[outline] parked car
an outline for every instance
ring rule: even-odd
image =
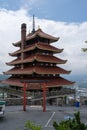
[[[4,101],[0,101],[0,117],[3,117],[4,115],[5,110],[5,106],[6,102]]]

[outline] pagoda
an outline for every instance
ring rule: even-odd
[[[26,25],[24,22],[21,26],[21,40],[15,43],[13,43],[13,46],[17,47],[18,49],[12,53],[9,53],[10,56],[15,57],[14,60],[10,61],[11,62],[5,63],[9,66],[12,66],[12,68],[4,73],[4,74],[9,75],[11,76],[3,82],[7,84],[10,86],[10,87],[18,90],[23,88],[23,83],[20,81],[25,80],[30,80],[33,82],[31,83],[27,82],[27,91],[34,92],[39,91],[37,92],[42,91],[42,87],[40,83],[32,83],[37,80],[39,81],[42,80],[46,81],[47,80],[46,86],[48,90],[48,91],[57,90],[61,89],[63,86],[72,86],[74,83],[62,77],[61,75],[68,74],[72,71],[68,71],[58,66],[58,65],[62,64],[66,64],[64,63],[68,62],[53,55],[58,53],[58,54],[63,52],[63,49],[55,48],[57,47],[52,46],[52,43],[57,42],[59,39],[59,37],[55,37],[43,32],[41,28],[38,28],[36,31],[35,28],[34,16],[33,18],[33,27],[32,31],[28,34],[26,34]]]

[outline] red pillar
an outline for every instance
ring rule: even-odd
[[[24,91],[23,104],[23,111],[26,111],[26,84],[28,83],[24,82]]]
[[[46,112],[46,83],[43,83],[43,112]]]

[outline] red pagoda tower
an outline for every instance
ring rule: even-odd
[[[33,27],[32,32],[26,35],[26,25],[24,22],[21,26],[21,40],[15,43],[13,43],[14,46],[19,48],[18,50],[12,53],[9,53],[10,56],[15,57],[16,57],[14,60],[6,64],[10,66],[13,66],[13,68],[5,72],[4,73],[4,74],[9,75],[11,75],[8,79],[4,81],[4,83],[9,84],[11,88],[20,89],[24,88],[23,87],[23,82],[22,84],[21,80],[31,80],[32,82],[32,83],[28,83],[27,84],[27,90],[31,92],[34,91],[32,92],[42,91],[42,88],[40,83],[33,83],[34,80],[46,80],[48,81],[46,84],[48,91],[57,90],[61,89],[64,86],[69,86],[74,84],[74,82],[72,82],[60,76],[63,74],[70,74],[71,71],[68,71],[60,67],[57,66],[60,64],[65,64],[67,61],[54,56],[54,54],[60,53],[64,50],[55,47],[51,45],[53,42],[57,42],[59,39],[59,37],[55,37],[45,33],[40,28],[37,30],[35,30],[35,26],[34,19],[33,20]]]

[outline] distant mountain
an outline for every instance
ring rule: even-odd
[[[63,76],[66,78],[72,81],[75,81],[77,85],[78,86],[82,88],[86,87],[87,89],[87,75],[71,75],[73,76],[69,75],[67,76]]]
[[[0,74],[0,80],[4,80],[8,78],[10,76],[6,75]]]

